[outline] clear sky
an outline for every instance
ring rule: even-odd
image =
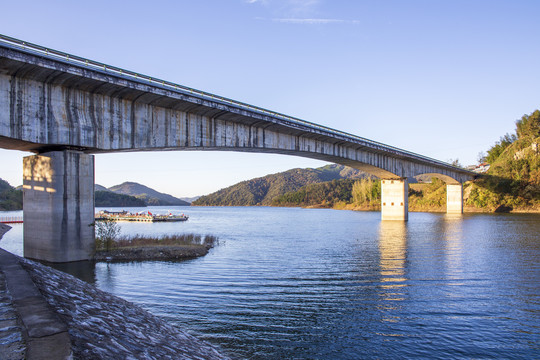
[[[540,1],[510,0],[407,0],[252,0],[54,1],[1,1],[2,17],[0,33],[31,42],[263,107],[445,161],[457,158],[464,165],[477,163],[478,152],[487,150],[501,135],[514,131],[514,121],[540,107],[540,21]],[[240,181],[296,167],[317,167],[326,163],[297,157],[241,153],[203,152],[153,152],[96,155],[96,184],[111,186],[126,181],[135,181],[176,196],[192,196],[206,194]],[[1,168],[0,177],[16,186],[22,182],[22,152],[0,150]]]

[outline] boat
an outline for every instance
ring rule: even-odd
[[[171,213],[163,215],[161,214],[153,214],[149,211],[145,211],[137,213],[131,213],[124,210],[120,212],[116,212],[103,210],[95,215],[95,220],[98,221],[118,221],[141,222],[176,222],[187,221],[190,217],[184,214],[179,215],[175,215]]]

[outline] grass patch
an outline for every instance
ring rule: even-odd
[[[159,237],[140,235],[139,234],[132,236],[118,236],[110,245],[110,249],[134,248],[139,247],[166,246],[202,246],[208,249],[218,245],[219,241],[218,237],[213,235],[204,235],[204,236],[193,234],[179,234],[167,235]],[[106,242],[96,237],[96,251],[103,251],[107,250]]]

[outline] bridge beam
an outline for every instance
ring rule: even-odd
[[[382,220],[395,220],[408,221],[408,182],[406,177],[401,179],[383,179],[381,182],[381,216]]]
[[[95,250],[94,239],[94,157],[77,151],[64,150],[48,152],[23,158],[23,191],[24,239],[24,256],[30,258],[52,262],[67,262],[91,259]]]
[[[463,214],[463,184],[447,184],[447,214]]]

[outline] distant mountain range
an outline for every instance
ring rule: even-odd
[[[193,205],[210,206],[243,206],[264,205],[269,206],[273,205],[273,200],[289,192],[294,192],[307,185],[322,183],[334,180],[363,178],[369,176],[364,172],[336,164],[314,169],[295,169],[250,180],[244,181],[206,196],[180,199],[170,195],[159,192],[144,185],[133,182],[127,182],[107,188],[98,184],[95,185],[95,206],[100,207],[121,207],[162,206],[189,206],[191,199]],[[22,208],[22,192],[14,189],[8,184],[0,181],[0,192],[5,192],[5,208],[13,209]]]
[[[250,180],[244,181],[200,198],[193,202],[192,205],[205,206],[245,206],[264,205],[268,206],[272,205],[274,199],[287,193],[296,191],[306,185],[344,179],[358,179],[370,176],[364,172],[349,167],[333,164],[319,168],[295,169]]]
[[[143,185],[133,182],[127,182],[109,188],[96,184],[95,187],[95,207],[143,207],[148,205],[153,206],[189,206],[190,202],[162,193]],[[22,186],[15,188],[5,181],[0,178],[0,211],[13,210],[22,210],[23,206]]]
[[[96,196],[96,206],[115,206],[113,205],[100,205],[98,201],[98,193],[106,193],[104,194],[99,194],[105,198],[110,198],[114,195],[107,195],[107,192],[136,198],[144,205],[118,205],[121,206],[143,206],[147,205],[152,206],[190,206],[189,202],[180,199],[164,193],[159,192],[144,185],[133,182],[124,182],[124,183],[107,188],[100,185],[95,184]],[[124,198],[124,201],[132,201],[128,198]]]
[[[179,198],[179,199],[187,202],[191,204],[193,202],[200,198],[202,196],[196,196],[194,197],[183,197]]]

